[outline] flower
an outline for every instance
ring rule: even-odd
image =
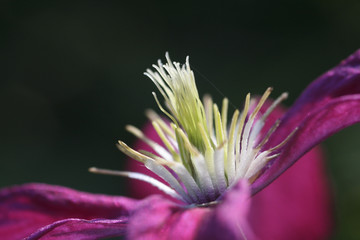
[[[250,96],[246,98],[244,112],[235,114],[228,130],[226,120],[226,99],[220,112],[215,105],[211,115],[211,99],[206,100],[203,108],[191,80],[193,76],[188,63],[183,67],[170,61],[164,66],[160,63],[156,67],[160,75],[147,71],[166,100],[170,113],[163,109],[155,95],[156,101],[165,114],[172,120],[173,124],[169,128],[159,117],[152,117],[155,129],[168,150],[161,148],[132,126],[129,130],[154,147],[160,157],[150,153],[135,151],[120,141],[119,146],[122,151],[139,161],[143,162],[147,167],[168,182],[169,186],[155,179],[140,173],[124,172],[107,172],[111,174],[124,175],[151,183],[167,194],[185,203],[181,203],[167,199],[160,195],[153,195],[141,200],[83,193],[62,187],[39,184],[31,184],[6,188],[0,191],[0,234],[5,240],[29,236],[28,239],[92,239],[125,235],[130,239],[250,239],[262,236],[280,238],[276,226],[277,214],[286,216],[279,206],[271,204],[273,199],[286,203],[286,195],[281,196],[284,187],[288,187],[291,199],[300,199],[296,194],[298,185],[305,187],[299,193],[310,193],[305,189],[309,186],[320,191],[319,197],[324,203],[317,217],[318,221],[325,220],[324,227],[315,221],[312,227],[313,235],[304,233],[302,239],[316,239],[326,237],[328,233],[328,203],[324,180],[320,176],[312,187],[305,175],[293,177],[287,173],[280,175],[307,152],[323,140],[338,131],[360,121],[360,50],[359,50],[308,86],[295,103],[277,122],[279,108],[278,104],[287,94],[283,95],[272,103],[266,100],[271,90],[267,90],[263,97],[251,103]],[[309,168],[297,164],[290,171],[303,168],[315,177],[319,174],[318,150],[313,150],[304,156]],[[308,206],[320,206],[315,199],[309,199]],[[291,179],[296,185],[292,187],[281,183]],[[214,116],[214,134],[211,128],[210,116]],[[273,216],[273,222],[266,222],[266,216]],[[294,212],[301,201],[294,201]],[[280,178],[261,192],[260,191],[277,178]],[[296,221],[294,230],[301,229]],[[163,83],[170,78],[163,73],[170,75],[171,82]],[[103,172],[99,168],[92,171]],[[295,213],[306,219],[301,213]],[[285,233],[290,229],[283,228]],[[283,226],[292,226],[287,223]],[[267,201],[265,205],[261,201]]]

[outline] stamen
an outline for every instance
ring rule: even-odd
[[[189,173],[183,165],[177,162],[172,162],[167,165],[172,171],[176,173],[176,175],[184,185],[190,196],[195,202],[200,201],[206,201],[202,194],[200,189],[192,175]],[[162,178],[167,182],[171,182],[171,184],[175,184],[177,187],[177,184],[172,182],[174,182],[174,178],[177,182],[178,181],[167,169],[160,165],[155,164],[157,163],[147,162],[145,165],[148,169],[152,171]],[[154,154],[144,151],[140,151],[145,155],[149,156],[158,162],[165,161]]]
[[[185,147],[192,156],[196,156],[200,155],[199,151],[190,143],[190,141],[184,132],[179,128],[177,128],[176,131],[183,140],[185,144],[184,147],[185,145]]]
[[[225,138],[227,135],[227,131],[226,133],[227,125],[227,120],[228,108],[228,104],[229,102],[227,98],[224,98],[222,104],[222,109],[221,113],[222,119],[222,129],[223,127]]]
[[[174,198],[191,203],[191,201],[187,196],[185,192],[183,192],[183,195],[180,195],[176,192],[180,190],[181,189],[177,189],[177,191],[175,191],[171,188],[159,181],[147,175],[139,173],[134,172],[122,171],[109,170],[105,169],[100,169],[95,167],[91,167],[90,169],[89,167],[89,172],[100,174],[117,176],[121,176],[135,179],[143,181],[148,183],[156,187],[160,190]]]
[[[277,128],[279,126],[280,122],[280,120],[277,120],[274,125],[270,128],[266,135],[263,139],[256,147],[256,149],[260,149],[259,150],[265,145],[272,134]]]
[[[242,140],[240,157],[239,170],[240,172],[237,174],[244,175],[247,170],[248,169],[254,154],[250,149],[251,148],[253,143],[253,139],[250,133],[251,127],[252,127],[256,117],[261,108],[270,94],[272,90],[272,88],[267,88],[267,89],[259,101],[253,112],[251,114],[245,126]]]
[[[117,147],[118,147],[120,151],[121,151],[125,154],[134,159],[140,162],[145,163],[149,158],[146,156],[138,152],[127,146],[124,142],[120,141],[118,141]]]
[[[298,129],[299,128],[295,128],[281,143],[274,147],[268,150],[268,151],[272,152],[280,148],[286,144],[292,137]]]
[[[225,164],[226,168],[226,173],[228,180],[228,182],[232,182],[235,176],[235,159],[234,148],[235,146],[234,141],[236,136],[235,133],[236,124],[238,120],[239,114],[240,114],[238,110],[236,110],[233,115],[230,127],[229,135],[228,152],[227,156],[228,156],[224,164]]]
[[[273,89],[274,88],[269,87],[269,89],[268,87],[258,103],[251,115],[250,114],[250,119],[255,118],[255,117],[271,93]]]
[[[203,125],[199,123],[198,126],[203,139],[204,139],[205,147],[206,150],[214,148],[213,147],[213,145],[211,140],[208,136],[205,129],[204,129]]]
[[[174,140],[176,139],[176,137],[173,131],[165,121],[158,115],[153,110],[149,109],[145,111],[145,113],[147,117],[152,121],[150,122],[156,122],[169,137]]]
[[[153,120],[152,124],[157,133],[173,157],[176,161],[180,161],[179,156],[175,150],[172,145],[169,141],[160,127],[155,120],[154,122]]]
[[[213,123],[213,110],[212,112],[213,107],[213,103],[212,99],[209,95],[205,95],[203,99],[205,111],[207,123],[209,135],[212,136],[214,136]]]
[[[252,177],[252,176],[256,174],[256,172],[264,166],[268,159],[267,158],[268,153],[269,155],[269,151],[265,151],[261,153],[250,163],[250,165],[247,169],[244,175],[245,178],[248,179]]]
[[[213,109],[214,113],[215,125],[215,129],[216,135],[217,145],[219,145],[224,142],[225,137],[224,135],[224,131],[222,126],[221,117],[219,110],[216,104],[214,104]]]
[[[264,121],[277,106],[283,101],[288,98],[288,94],[289,93],[285,92],[281,94],[272,104],[267,110],[262,117],[262,121]]]
[[[170,159],[168,160],[173,161],[173,157],[167,150],[157,143],[150,139],[145,136],[142,131],[135,127],[131,125],[127,125],[126,128],[126,130],[133,134],[135,136],[143,141],[148,145],[163,158],[166,159]]]
[[[151,79],[165,100],[165,110],[154,92],[154,98],[160,110],[170,119],[170,124],[152,110],[146,111],[146,115],[150,119],[157,134],[165,147],[160,145],[147,137],[141,130],[129,125],[126,129],[151,147],[157,154],[141,150],[135,151],[120,140],[117,146],[124,153],[130,157],[143,163],[146,167],[164,180],[169,186],[165,185],[157,180],[143,174],[91,168],[91,172],[123,176],[141,180],[156,186],[167,194],[191,204],[208,206],[221,199],[221,195],[229,188],[235,185],[239,179],[246,179],[251,183],[261,175],[264,167],[271,159],[275,158],[281,153],[280,149],[286,144],[295,133],[296,128],[292,133],[276,146],[269,149],[264,149],[271,136],[275,134],[280,121],[276,121],[264,136],[262,132],[266,119],[277,106],[287,97],[287,92],[281,95],[259,116],[262,109],[273,88],[268,87],[250,113],[250,92],[246,97],[243,111],[235,110],[228,129],[228,108],[229,100],[224,97],[220,112],[218,107],[207,94],[201,103],[196,86],[193,72],[190,68],[189,60],[187,56],[185,65],[171,61],[167,52],[165,65],[159,60],[157,65],[153,65],[156,71],[147,70],[145,74]]]
[[[236,143],[236,155],[237,157],[240,153],[240,142],[242,134],[243,128],[245,121],[246,117],[247,117],[250,104],[250,93],[248,93],[245,100],[245,103],[243,112],[241,114],[240,122],[238,128],[237,138]]]
[[[211,178],[213,184],[216,189],[218,189],[216,175],[215,164],[214,160],[215,160],[214,156],[214,152],[211,140],[209,138],[206,134],[205,130],[202,125],[203,124],[198,124],[200,131],[205,143],[205,160],[207,167],[207,169]]]
[[[184,185],[185,186],[188,193],[194,200],[194,202],[200,203],[201,202],[207,202],[206,198],[199,187],[194,178],[182,164],[178,164],[176,163],[171,168],[177,175]]]
[[[156,95],[156,93],[152,92],[152,93],[157,104],[160,110],[167,116],[176,124],[179,125],[175,119],[176,118],[173,118],[171,114],[166,111],[161,105]]]
[[[222,158],[224,155],[224,148],[222,145],[221,148],[216,149],[213,156],[215,165],[216,180],[216,184],[218,189],[219,194],[221,194],[226,190],[227,184],[225,176],[224,162]]]
[[[179,130],[178,128],[173,126],[176,136],[176,140],[178,144],[178,147],[182,162],[184,166],[189,172],[192,175],[194,171],[193,170],[191,156],[190,152],[188,152],[185,146],[185,143],[183,139],[180,135]]]
[[[193,158],[193,161],[194,167],[196,174],[198,183],[208,201],[215,198],[215,190],[208,170],[206,165],[205,160],[203,155],[198,155]]]

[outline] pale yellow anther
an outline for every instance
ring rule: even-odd
[[[213,144],[207,133],[202,124],[199,123],[198,126],[203,139],[204,139],[205,146],[206,150],[209,149],[213,149]]]
[[[266,111],[263,115],[262,118],[262,120],[266,119],[268,116],[275,108],[276,107],[283,101],[288,98],[288,94],[289,93],[285,92],[281,94],[272,104]]]
[[[215,125],[215,131],[216,135],[217,145],[219,145],[224,142],[225,137],[224,135],[223,124],[222,126],[221,116],[217,105],[215,103],[213,106],[214,115]]]
[[[236,135],[235,136],[236,125],[238,120],[239,114],[240,114],[238,110],[236,110],[233,115],[232,119],[228,136],[229,141],[228,144],[227,158],[226,158],[224,163],[226,170],[226,172],[228,177],[228,181],[230,180],[231,182],[235,176],[235,163],[234,158],[236,157],[234,154],[234,149],[235,145],[234,143]]]
[[[212,99],[209,95],[205,95],[203,98],[204,105],[206,117],[208,130],[209,135],[212,136],[214,135],[213,124],[213,103]]]
[[[255,118],[255,117],[271,93],[273,89],[273,88],[270,87],[266,89],[266,90],[259,101],[253,112],[251,113],[250,118]]]
[[[157,104],[160,110],[167,116],[175,123],[177,123],[176,119],[169,113],[163,108],[159,101],[155,92],[152,92],[152,93]]]
[[[157,163],[171,168],[172,167],[174,166],[175,162],[171,162],[160,157],[150,152],[143,150],[139,150],[139,154],[140,153],[146,156],[147,156],[151,159],[153,159]]]
[[[230,127],[229,134],[229,144],[233,150],[233,145],[235,134],[236,124],[238,120],[239,114],[240,114],[239,110],[236,110],[233,115]]]
[[[227,136],[227,120],[228,110],[228,106],[229,102],[227,98],[224,98],[222,104],[222,109],[221,113],[222,119],[222,125],[225,137]]]
[[[173,130],[172,129],[169,125],[169,123],[166,123],[156,112],[151,109],[147,109],[145,112],[146,116],[153,122],[153,121],[157,122],[164,132],[173,139],[176,139],[176,137]]]
[[[295,128],[281,143],[274,147],[268,150],[267,151],[271,152],[279,149],[287,143],[293,136],[296,133],[298,129],[299,128]]]
[[[148,159],[149,161],[149,157],[142,154],[137,151],[134,150],[128,146],[123,142],[122,141],[118,141],[118,143],[117,147],[124,153],[130,157],[140,162],[145,163]]]
[[[245,100],[245,103],[243,112],[241,114],[240,122],[238,128],[236,143],[236,155],[238,155],[240,151],[240,145],[241,137],[245,121],[248,114],[250,103],[250,93],[248,93]]]
[[[167,138],[159,125],[156,121],[153,121],[152,124],[155,130],[171,154],[176,161],[179,161],[179,156],[175,149],[174,148]]]
[[[279,126],[280,122],[280,120],[277,120],[270,129],[266,135],[263,139],[256,147],[256,149],[260,149],[259,150],[265,145],[272,134],[277,128]]]

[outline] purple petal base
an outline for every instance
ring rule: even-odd
[[[152,196],[139,203],[138,207],[130,217],[128,231],[128,239],[135,239],[157,240],[174,239],[225,239],[223,240],[238,239],[253,239],[252,234],[249,228],[247,218],[250,200],[250,189],[246,181],[240,181],[232,190],[227,192],[222,202],[211,208],[190,208],[181,206],[162,197],[158,196]]]
[[[91,224],[94,226],[94,222],[86,222],[86,220],[99,219],[113,219],[115,226],[119,226],[124,222],[137,201],[122,197],[116,197],[79,192],[68,188],[43,184],[27,184],[20,186],[16,186],[3,189],[0,192],[0,235],[2,240],[11,239],[21,239],[28,236],[40,228],[60,220],[72,219],[60,228],[67,226],[74,226],[78,225],[80,230],[85,227],[84,223]],[[110,222],[107,222],[107,228],[111,229]],[[52,228],[56,225],[48,227]]]
[[[208,218],[206,218],[201,226],[197,239],[222,239],[226,240],[237,239],[254,239],[254,235],[249,225],[248,216],[251,201],[250,196],[250,189],[247,180],[240,180],[239,183],[226,193],[223,199],[223,202],[216,207],[211,213]]]

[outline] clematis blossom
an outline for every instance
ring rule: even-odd
[[[134,150],[119,140],[119,149],[144,165],[159,178],[139,172],[127,171],[115,171],[93,168],[93,172],[119,175],[143,181],[154,186],[171,198],[167,198],[162,195],[151,195],[141,200],[128,198],[84,193],[62,187],[42,184],[28,184],[6,188],[0,191],[0,236],[5,239],[95,239],[125,235],[129,239],[321,239],[329,236],[332,222],[327,184],[323,177],[322,154],[316,145],[338,131],[360,121],[360,49],[348,58],[310,84],[287,112],[279,106],[287,94],[283,94],[274,101],[268,99],[272,88],[267,89],[262,97],[253,99],[247,94],[243,111],[236,110],[228,122],[227,99],[224,99],[221,109],[207,96],[203,102],[199,99],[194,79],[188,60],[184,66],[171,62],[167,55],[167,64],[154,65],[156,72],[148,70],[147,74],[153,81],[164,98],[167,109],[163,107],[155,94],[155,98],[160,108],[170,119],[170,125],[154,112],[147,114],[153,123],[149,130],[155,132],[158,139],[154,140],[154,135],[131,126],[126,128],[149,146],[153,152]],[[299,159],[301,160],[284,173],[291,166]]]

